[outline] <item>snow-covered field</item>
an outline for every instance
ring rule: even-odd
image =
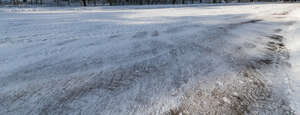
[[[129,115],[169,114],[173,115],[186,114],[222,114],[231,115],[252,114],[283,115],[300,114],[300,46],[300,4],[238,4],[171,6],[173,5],[113,7],[93,7],[83,8],[79,7],[59,8],[0,8],[0,115],[55,115],[59,114],[80,115]]]

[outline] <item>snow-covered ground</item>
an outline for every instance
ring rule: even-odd
[[[93,7],[83,8],[79,7],[63,8],[0,8],[0,114],[10,115],[37,114],[67,114],[74,115],[85,114],[116,115],[137,114],[219,114],[270,114],[274,115],[291,114],[300,114],[300,80],[298,76],[300,71],[299,42],[298,42],[300,26],[300,4],[239,4],[172,6],[173,5],[114,7]]]
[[[292,105],[291,103],[292,108],[296,111],[297,114],[300,114],[300,10],[299,8],[294,10],[289,14],[289,18],[287,20],[293,21],[296,23],[291,26],[288,27],[286,32],[285,33],[288,38],[287,43],[291,57],[290,62],[292,65],[290,76],[291,86],[291,96],[290,94],[291,101]]]

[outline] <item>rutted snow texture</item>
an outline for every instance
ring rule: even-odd
[[[296,22],[295,23],[287,28],[286,27],[286,31],[282,32],[283,33],[289,38],[287,41],[287,43],[288,49],[290,53],[290,57],[291,57],[289,61],[290,61],[292,67],[289,74],[290,75],[289,80],[291,82],[290,91],[291,106],[295,111],[296,115],[300,114],[300,97],[299,99],[300,91],[300,76],[299,78],[300,72],[300,52],[299,54],[300,48],[300,26],[300,22],[299,24],[300,16],[299,14],[300,10],[298,9],[296,9],[294,10],[288,14],[286,14],[290,16],[290,18],[289,18],[284,19],[292,22]]]
[[[99,8],[12,8],[0,8],[0,18],[0,114],[20,115],[25,114],[68,114],[72,115],[81,114],[119,115],[134,114],[138,115],[145,114],[235,114],[270,114],[275,115],[294,114],[286,97],[289,93],[285,90],[290,88],[289,82],[281,82],[288,78],[288,71],[291,66],[288,62],[290,55],[284,42],[287,38],[280,34],[283,28],[294,25],[296,21],[288,21],[277,17],[287,15],[291,10],[299,8],[299,4],[229,4],[224,6],[202,5],[195,5],[191,7],[174,7],[158,8],[147,6],[148,9],[130,7],[126,9],[120,9],[111,7]]]

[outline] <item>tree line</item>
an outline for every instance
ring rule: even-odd
[[[67,5],[72,6],[70,5],[78,4],[82,6],[88,6],[107,5],[111,5],[109,6],[118,5],[143,5],[162,4],[191,4],[208,3],[226,3],[235,1],[236,2],[256,2],[260,1],[271,2],[282,1],[280,0],[49,0],[11,0],[8,2],[5,3],[7,4],[17,5],[24,4],[34,5],[53,4],[51,5],[55,4],[58,6]],[[285,2],[296,2],[296,0],[282,0]],[[0,4],[4,4],[4,2],[1,0],[0,0]]]

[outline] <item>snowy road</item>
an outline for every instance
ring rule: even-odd
[[[300,114],[300,97],[299,60],[299,48],[300,4],[229,4],[225,5],[208,5],[174,6],[170,5],[150,6],[69,8],[0,8],[0,115],[55,115],[59,114],[80,115],[130,115],[169,114],[173,115],[186,114],[222,114],[231,115],[252,114],[283,115]]]

